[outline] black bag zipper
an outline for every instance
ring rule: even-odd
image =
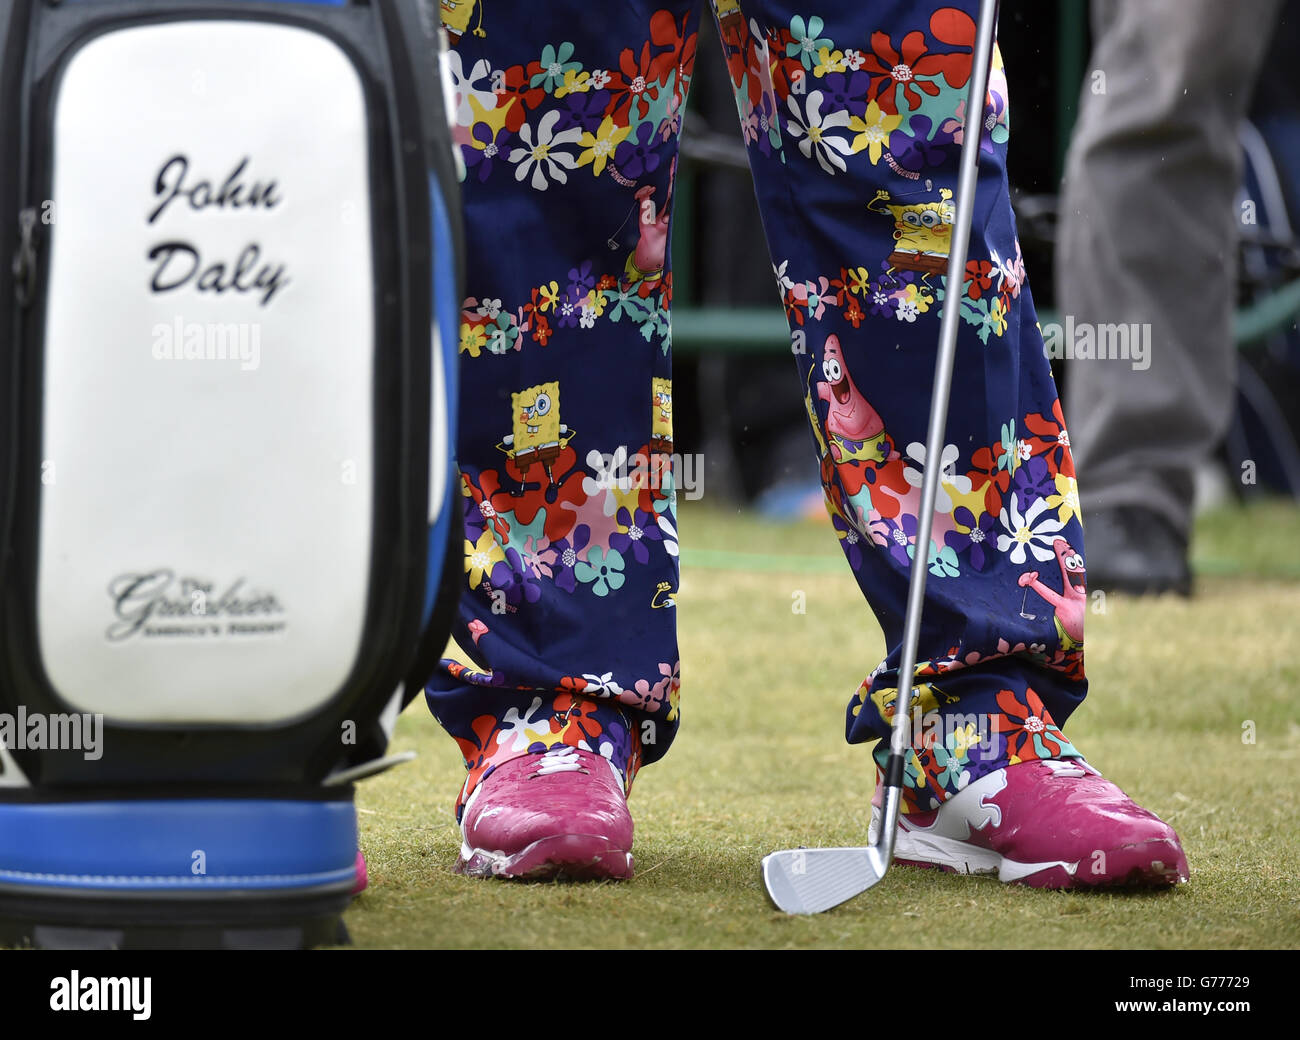
[[[26,310],[34,300],[37,278],[36,226],[38,218],[37,209],[29,206],[19,211],[19,245],[12,264],[15,298],[19,308]]]

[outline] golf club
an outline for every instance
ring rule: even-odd
[[[874,844],[856,848],[802,848],[773,852],[762,860],[762,874],[768,894],[779,909],[792,914],[816,914],[843,903],[879,882],[885,876],[893,855],[909,737],[910,696],[925,592],[929,545],[938,486],[960,311],[958,304],[962,288],[976,191],[978,158],[998,9],[997,0],[981,0],[966,104],[945,299],[942,315],[926,445],[926,460],[909,588],[888,762],[884,777],[882,824]],[[910,693],[902,694],[905,680]]]

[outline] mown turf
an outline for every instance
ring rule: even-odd
[[[861,844],[873,780],[866,750],[843,743],[843,706],[882,652],[882,640],[824,524],[768,525],[746,515],[686,505],[681,518],[684,575],[679,605],[685,723],[666,761],[641,773],[631,800],[637,825],[635,881],[594,885],[501,883],[463,879],[449,871],[459,843],[450,805],[464,772],[456,748],[417,702],[401,719],[392,750],[418,749],[418,761],[363,784],[357,796],[372,885],[345,918],[360,947],[1076,947],[1084,948],[1293,947],[1300,945],[1300,791],[1300,567],[1300,510],[1272,504],[1203,516],[1194,546],[1200,590],[1194,601],[1112,598],[1088,620],[1088,667],[1093,692],[1065,730],[1099,769],[1179,829],[1191,863],[1192,881],[1165,894],[1069,894],[1025,890],[988,880],[899,867],[871,892],[818,918],[790,918],[770,908],[761,886],[757,863],[765,852],[793,845]],[[794,593],[802,591],[807,613],[793,613]]]

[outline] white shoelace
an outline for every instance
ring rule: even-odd
[[[585,771],[576,749],[567,745],[562,745],[549,750],[542,755],[537,769],[531,776],[545,776],[563,772],[581,772]]]
[[[1042,764],[1051,769],[1056,776],[1083,777],[1088,775],[1087,770],[1083,768],[1073,760],[1042,760]]]

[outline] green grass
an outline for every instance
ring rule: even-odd
[[[1201,518],[1193,547],[1201,583],[1195,600],[1112,598],[1088,620],[1088,666],[1093,691],[1066,730],[1095,766],[1179,830],[1191,864],[1192,881],[1163,894],[1070,894],[1027,890],[989,880],[898,867],[871,893],[815,918],[790,918],[769,907],[759,882],[758,859],[781,846],[862,844],[873,773],[864,748],[843,743],[843,714],[846,701],[883,652],[882,639],[824,523],[770,525],[743,514],[685,505],[681,520],[684,565],[679,614],[683,670],[683,728],[667,759],[642,773],[634,789],[637,876],[632,882],[589,885],[485,882],[451,874],[459,839],[451,807],[464,771],[456,749],[417,701],[400,721],[392,750],[418,749],[418,761],[365,783],[357,794],[372,883],[345,918],[360,947],[970,947],[1185,948],[1295,947],[1300,941],[1300,706],[1299,510],[1275,504],[1216,512]],[[806,595],[806,615],[791,613],[794,591]],[[1246,721],[1254,724],[1255,744],[1242,743]]]

